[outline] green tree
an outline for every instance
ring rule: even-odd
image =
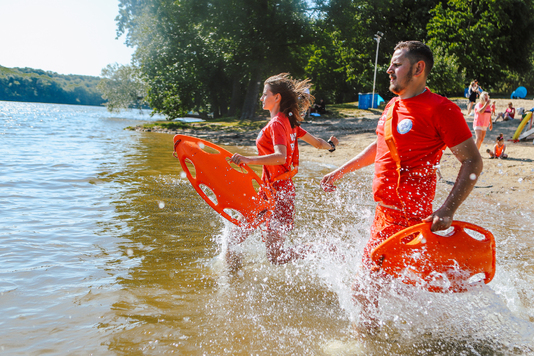
[[[236,113],[241,106],[241,119],[249,119],[254,116],[262,78],[283,71],[291,71],[295,74],[302,74],[304,65],[302,45],[312,41],[304,0],[262,0],[258,1],[238,0],[121,0],[118,21],[118,34],[126,33],[128,42],[137,47],[135,57],[149,86],[148,99],[154,110],[172,118],[180,116],[191,110],[202,112],[212,112],[214,117]]]
[[[97,83],[101,79],[98,77],[71,75],[63,75],[53,72],[29,68],[8,68],[0,66],[0,100],[7,100],[31,102],[57,103],[64,104],[101,105],[104,101],[96,88]]]
[[[400,41],[413,40],[427,41],[426,27],[431,18],[430,11],[440,1],[432,0],[422,2],[417,0],[332,0],[318,2],[319,15],[315,26],[320,33],[320,41],[311,48],[310,59],[306,68],[317,88],[317,96],[326,97],[335,102],[341,102],[356,99],[359,92],[371,92],[373,87],[375,54],[377,44],[373,36],[379,31],[384,34],[380,44],[376,90],[383,96],[389,97],[387,68],[395,45]]]
[[[102,97],[108,101],[104,104],[110,112],[117,111],[128,108],[141,108],[146,105],[145,98],[147,94],[147,86],[140,77],[138,68],[131,65],[120,65],[116,63],[110,64],[102,70],[102,78],[100,82],[97,86],[98,90],[102,93]]]
[[[532,50],[534,42],[534,5],[531,1],[517,0],[451,0],[439,4],[430,12],[433,16],[427,27],[430,46],[442,49],[445,55],[454,57],[458,64],[460,71],[465,70],[467,78],[478,78],[482,85],[486,88],[501,80],[506,70],[524,73],[530,70],[532,65]]]

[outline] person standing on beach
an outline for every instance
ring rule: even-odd
[[[491,131],[493,129],[493,125],[491,117],[491,109],[489,93],[484,91],[480,95],[479,101],[476,105],[474,111],[473,129],[475,132],[475,140],[477,149],[480,149],[486,134],[488,127]]]
[[[324,149],[333,152],[338,144],[337,138],[333,136],[327,141],[307,133],[300,125],[303,120],[300,113],[306,112],[310,106],[313,98],[309,92],[311,84],[308,80],[299,81],[291,78],[288,73],[281,73],[267,79],[264,84],[264,90],[261,99],[264,109],[269,111],[271,119],[268,123],[260,132],[256,141],[259,156],[245,156],[235,153],[230,160],[236,164],[263,165],[262,179],[266,186],[271,188],[275,201],[275,207],[271,217],[267,222],[267,231],[264,237],[269,261],[275,264],[283,264],[305,256],[310,246],[284,247],[285,236],[293,227],[293,219],[295,195],[295,188],[291,178],[296,174],[299,158],[298,142],[299,138],[318,149]],[[233,269],[240,264],[240,257],[234,250],[235,246],[245,240],[252,231],[246,227],[241,229],[236,228],[231,234],[227,254],[227,262]]]
[[[375,163],[375,172],[372,189],[377,205],[370,238],[363,252],[363,275],[358,280],[370,281],[363,283],[355,282],[353,287],[354,301],[361,305],[360,322],[356,329],[371,330],[379,326],[372,311],[378,304],[377,294],[385,280],[379,266],[373,264],[370,254],[375,247],[395,233],[421,222],[430,222],[432,231],[447,229],[451,225],[455,212],[472,190],[483,166],[480,154],[472,139],[472,135],[459,107],[449,100],[431,92],[425,85],[433,64],[433,55],[429,47],[417,40],[397,43],[387,72],[390,77],[390,91],[397,95],[387,105],[377,125],[377,139],[360,153],[337,169],[323,177],[321,184],[326,191],[334,190],[334,183],[348,173]],[[436,188],[436,168],[446,147],[450,149],[461,165],[455,184],[441,207],[433,211],[432,204]]]
[[[477,80],[473,80],[470,84],[469,88],[468,89],[468,99],[467,116],[469,116],[479,94],[479,89],[478,82]]]

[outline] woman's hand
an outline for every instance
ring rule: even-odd
[[[339,144],[339,140],[334,136],[331,136],[329,139],[329,141],[333,142],[334,146],[336,146],[336,148]]]
[[[250,163],[251,159],[245,156],[243,156],[237,153],[235,153],[231,158],[231,162],[232,162],[238,165]]]

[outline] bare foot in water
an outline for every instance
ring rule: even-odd
[[[231,273],[235,273],[242,268],[242,253],[233,250],[229,248],[226,252],[225,257],[227,265],[228,271]]]
[[[366,321],[352,324],[352,331],[356,339],[362,340],[369,337],[375,336],[379,334],[381,329],[380,324],[376,319]]]

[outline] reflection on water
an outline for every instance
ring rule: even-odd
[[[513,211],[491,217],[492,202],[474,196],[459,210],[457,218],[483,225],[495,234],[498,246],[497,275],[489,286],[477,286],[464,294],[433,294],[393,283],[381,295],[379,317],[384,326],[379,333],[360,343],[353,339],[349,324],[358,318],[358,308],[351,302],[350,287],[360,268],[361,251],[366,242],[374,207],[370,190],[372,168],[364,169],[344,181],[333,195],[318,190],[319,177],[332,168],[304,162],[297,179],[297,206],[296,227],[289,237],[289,243],[316,243],[316,253],[303,260],[284,266],[269,265],[259,232],[243,243],[244,267],[234,275],[227,273],[221,254],[230,227],[201,200],[185,178],[180,177],[179,163],[172,155],[172,135],[131,132],[122,129],[148,119],[131,114],[111,117],[103,108],[0,102],[0,154],[0,204],[3,218],[0,222],[1,248],[0,300],[2,313],[0,347],[8,354],[115,354],[272,355],[426,355],[527,354],[534,350],[533,239],[534,220],[529,212]],[[443,200],[451,186],[438,184],[438,201]],[[325,243],[334,244],[343,255],[329,253]]]

